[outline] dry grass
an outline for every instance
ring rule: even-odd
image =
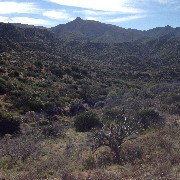
[[[41,153],[35,158],[29,157],[24,160],[19,160],[12,164],[12,159],[8,156],[0,156],[0,178],[9,180],[13,179],[24,180],[48,179],[49,180],[83,180],[87,179],[92,180],[119,180],[117,179],[126,180],[147,180],[151,179],[156,180],[162,179],[166,180],[178,180],[180,177],[180,144],[179,139],[180,133],[180,129],[167,126],[160,130],[153,130],[145,132],[136,138],[128,141],[123,145],[123,154],[124,164],[120,166],[113,163],[113,155],[109,149],[105,147],[100,148],[94,155],[90,150],[89,142],[87,142],[88,133],[77,133],[74,129],[70,128],[66,133],[65,138],[45,139],[39,142],[41,146]]]

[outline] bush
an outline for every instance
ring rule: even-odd
[[[122,147],[124,143],[128,140],[130,136],[137,134],[141,127],[139,123],[130,118],[125,116],[124,119],[123,119],[115,124],[107,125],[103,125],[103,127],[99,129],[93,129],[92,133],[91,133],[89,141],[92,143],[91,146],[93,152],[94,152],[101,147],[106,146],[110,148],[114,155],[113,154],[114,160],[115,162],[122,165],[124,161],[124,159],[122,155]]]
[[[159,113],[152,109],[144,109],[146,110],[141,110],[141,111],[137,113],[136,118],[139,120],[143,127],[145,129],[149,128],[149,127],[157,125],[162,124],[162,122],[163,122],[161,117],[160,117]]]
[[[6,81],[4,79],[0,78],[0,95],[2,95],[6,93]]]
[[[4,136],[6,134],[15,134],[19,132],[20,130],[20,122],[17,120],[16,120],[14,115],[10,113],[4,112],[0,112],[0,136]]]
[[[26,135],[22,135],[11,138],[6,137],[1,139],[0,142],[0,147],[1,145],[0,152],[0,156],[9,156],[11,159],[12,160],[11,163],[15,163],[19,160],[25,161],[28,157],[30,157],[34,158],[38,156],[38,155],[41,151],[41,146],[40,144],[36,144],[36,137],[30,134],[24,134]]]
[[[12,71],[9,75],[9,77],[19,77],[19,75],[20,75],[18,71]]]
[[[95,168],[96,164],[95,165],[95,160],[93,156],[89,156],[83,161],[83,165],[86,170],[91,170]]]
[[[60,67],[52,66],[50,68],[51,73],[55,75],[60,78],[64,77],[63,76],[63,71]]]
[[[77,104],[73,104],[70,108],[70,111],[69,111],[72,116],[82,113],[86,111],[86,108],[82,105],[84,104],[78,103]]]
[[[17,108],[22,108],[26,111],[31,111],[29,110],[36,111],[42,111],[40,110],[44,109],[45,103],[41,98],[40,96],[40,92],[36,91],[35,91],[32,89],[28,89],[24,90],[17,90],[11,91],[11,98],[14,102],[14,106]]]
[[[41,61],[37,61],[34,63],[36,67],[42,69],[43,65]]]
[[[45,124],[38,127],[39,130],[42,131],[42,136],[46,138],[64,137],[66,132],[68,128],[68,126],[67,125],[60,122],[52,122],[46,121],[48,122],[44,122]]]
[[[118,123],[120,121],[124,120],[123,110],[116,108],[106,108],[103,113],[103,123],[107,124],[110,123],[110,124],[114,123]]]
[[[79,115],[75,118],[74,126],[75,126],[76,131],[81,132],[85,132],[89,131],[93,128],[101,126],[101,122],[99,121],[99,117],[97,116],[98,115],[92,112],[86,112],[84,113],[83,113]]]

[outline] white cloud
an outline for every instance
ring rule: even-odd
[[[74,11],[74,13],[81,13],[85,15],[86,16],[94,16],[92,17],[97,16],[106,16],[121,14],[119,12],[113,11],[103,11],[89,10],[82,10],[80,11]]]
[[[89,20],[100,21],[100,19],[95,17],[91,17],[90,16],[86,17],[86,20]]]
[[[43,19],[39,19],[26,17],[14,17],[10,18],[5,16],[0,16],[0,22],[9,23],[19,23],[23,24],[36,25],[49,26],[53,24],[49,21]]]
[[[115,11],[123,13],[141,13],[142,11],[143,10],[133,7],[133,1],[131,0],[96,0],[61,0],[46,0],[54,3],[62,5],[78,7],[83,8],[91,9],[95,10],[110,11]]]
[[[0,22],[4,22],[7,23],[9,19],[9,17],[1,16],[0,17]]]
[[[11,1],[7,2],[0,2],[0,14],[5,14],[20,13],[37,13],[39,11],[34,4],[34,3],[17,2],[16,2]]]
[[[66,12],[66,10],[56,11],[57,10],[52,10],[50,11],[45,11],[43,14],[43,16],[45,16],[52,19],[63,20],[72,20],[75,19],[71,17],[69,13]]]
[[[11,18],[12,22],[15,23],[29,24],[32,25],[51,25],[52,23],[48,21],[43,19],[39,19],[26,17],[15,17]]]
[[[109,11],[98,11],[88,10],[84,10],[82,11],[78,11],[84,14],[85,15],[85,19],[90,20],[101,21],[111,23],[115,23],[127,21],[132,20],[143,18],[147,17],[147,14],[138,14],[121,17],[118,17],[112,18],[112,16],[116,16],[121,14],[121,13],[114,11],[115,12]]]
[[[145,15],[131,15],[133,16],[128,16],[117,18],[116,18],[105,20],[105,22],[114,23],[116,23],[128,21],[137,19],[144,18],[147,16]]]

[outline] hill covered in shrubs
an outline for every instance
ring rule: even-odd
[[[82,179],[89,177],[89,179],[116,179],[120,178],[125,179],[131,178],[138,179],[174,179],[179,176],[179,146],[178,139],[179,135],[180,91],[180,29],[168,26],[145,31],[126,29],[93,21],[87,21],[78,18],[73,21],[50,29],[26,25],[0,23],[0,159],[0,178],[11,179],[51,179],[55,178],[64,179]]]

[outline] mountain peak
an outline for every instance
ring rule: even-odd
[[[170,25],[166,25],[168,26],[165,26],[166,29],[173,29]]]
[[[81,21],[83,20],[79,17],[78,17],[73,21]]]

